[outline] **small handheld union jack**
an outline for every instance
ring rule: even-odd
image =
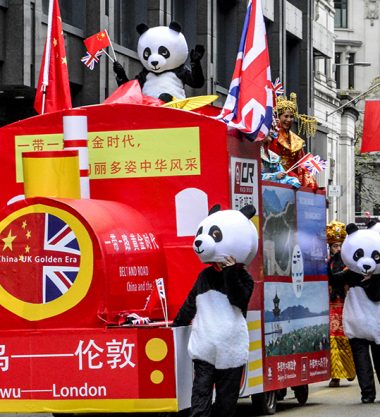
[[[284,95],[284,90],[283,85],[278,77],[277,77],[274,83],[272,81],[272,87],[273,91],[276,96]]]
[[[102,51],[100,50],[93,55],[92,55],[88,52],[87,51],[85,56],[81,58],[81,62],[82,62],[91,70],[93,70],[95,68],[95,64],[99,63],[100,58],[102,54]]]
[[[304,166],[312,175],[316,175],[316,174],[321,172],[326,169],[327,165],[327,162],[321,159],[319,155],[317,155],[312,158],[311,158],[304,162]]]

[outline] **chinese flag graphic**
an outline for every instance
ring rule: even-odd
[[[63,34],[62,23],[58,0],[50,0],[49,11],[49,21],[47,39],[41,65],[39,79],[35,98],[34,107],[37,112],[41,114],[71,108],[72,106],[66,54]]]
[[[110,44],[110,40],[108,34],[106,30],[97,33],[91,36],[84,40],[84,43],[89,54],[93,56],[100,50],[109,46]]]

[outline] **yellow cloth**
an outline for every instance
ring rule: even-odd
[[[355,367],[353,360],[352,353],[348,338],[344,336],[331,336],[330,339],[331,370],[331,379],[351,379],[355,378],[356,374]]]

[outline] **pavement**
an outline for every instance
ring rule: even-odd
[[[376,381],[377,395],[377,401],[372,404],[362,404],[361,401],[360,389],[358,385],[357,378],[353,381],[341,380],[341,387],[333,388],[328,387],[329,381],[324,381],[319,383],[309,384],[309,395],[307,404],[300,406],[291,389],[287,389],[287,395],[284,400],[278,402],[276,416],[281,417],[356,417],[360,415],[367,417],[378,417],[380,414],[380,386]],[[249,399],[240,399],[239,404],[238,417],[252,417],[253,413],[252,406]]]

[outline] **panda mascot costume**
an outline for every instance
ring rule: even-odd
[[[345,275],[345,281],[350,287],[344,303],[343,316],[343,325],[345,334],[349,338],[361,392],[361,399],[363,403],[370,403],[374,402],[376,394],[373,369],[371,359],[370,348],[377,377],[380,383],[380,235],[378,231],[367,229],[360,229],[352,223],[346,226],[347,236],[342,245],[341,254],[343,262],[349,269]]]
[[[258,237],[256,229],[250,219],[254,216],[256,209],[249,204],[240,210],[221,210],[218,205],[211,209],[208,217],[200,223],[193,245],[193,249],[203,263],[212,264],[200,272],[197,280],[173,322],[173,326],[184,326],[193,323],[188,346],[188,351],[194,365],[194,376],[190,416],[210,416],[214,384],[216,396],[212,414],[219,417],[233,416],[238,398],[243,368],[248,359],[249,336],[245,318],[249,302],[253,289],[253,279],[244,267],[256,256],[258,245]]]
[[[188,46],[185,38],[181,31],[181,26],[175,22],[171,22],[169,27],[163,26],[159,26],[151,28],[144,24],[138,25],[136,29],[140,36],[138,42],[137,51],[140,61],[144,68],[136,77],[144,95],[158,98],[165,102],[173,101],[173,98],[182,99],[186,97],[184,86],[187,85],[194,88],[201,88],[204,84],[204,77],[200,61],[204,54],[204,47],[198,44],[190,53],[190,68],[184,65],[189,55]],[[116,80],[119,86],[129,81],[123,67],[119,62],[115,61],[113,67],[116,76]]]

